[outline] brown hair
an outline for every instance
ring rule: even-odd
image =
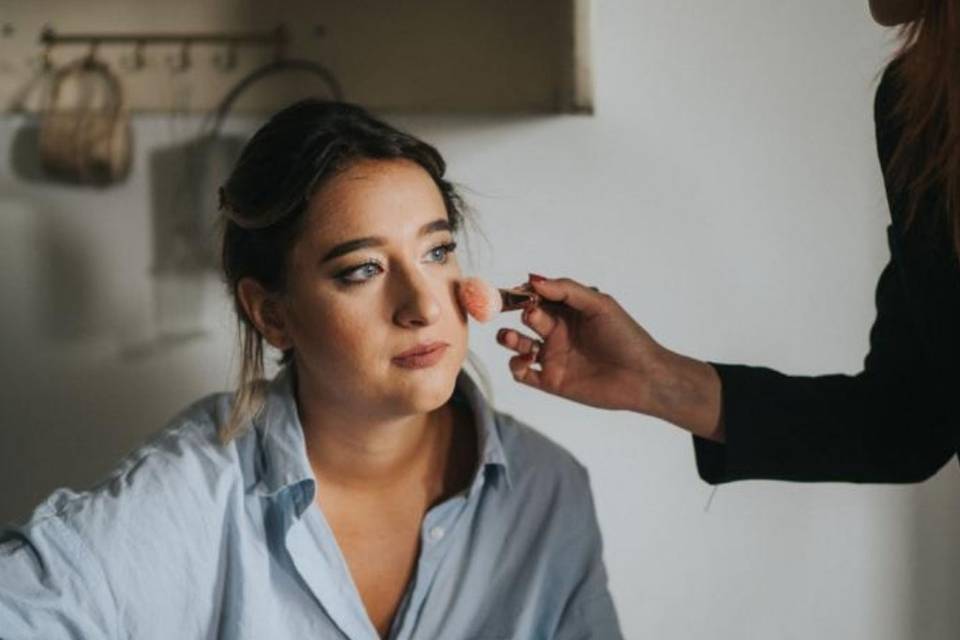
[[[960,66],[960,5],[954,0],[922,0],[922,9],[919,17],[900,28],[901,45],[893,71],[899,93],[893,112],[904,127],[890,162],[889,171],[895,188],[906,195],[906,226],[910,227],[923,218],[922,222],[945,227],[951,235],[953,251],[960,262]],[[935,201],[929,200],[929,194],[941,194]],[[938,214],[944,217],[939,220],[930,217]]]
[[[445,162],[437,150],[428,144],[375,119],[360,107],[340,102],[303,100],[275,114],[246,144],[229,178],[220,190],[221,221],[223,226],[222,259],[223,272],[237,314],[242,352],[237,392],[229,419],[220,428],[220,441],[228,442],[247,426],[262,407],[265,393],[263,339],[241,305],[236,287],[243,278],[253,278],[269,291],[281,294],[285,287],[290,252],[302,232],[310,198],[329,179],[358,159],[406,159],[414,161],[428,173],[440,191],[452,231],[459,231],[463,221],[463,203],[454,186],[444,178]],[[291,363],[295,357],[291,349],[283,354],[282,363]]]

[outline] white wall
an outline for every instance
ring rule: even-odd
[[[873,140],[872,94],[877,74],[891,49],[891,34],[871,24],[865,2],[601,0],[595,8],[594,35],[598,109],[595,117],[392,118],[438,145],[475,208],[490,245],[474,237],[475,269],[501,285],[522,281],[529,272],[573,276],[614,294],[656,337],[673,348],[711,360],[765,364],[793,373],[855,372],[865,355],[875,281],[887,256],[884,232],[887,216]],[[836,638],[872,640],[956,638],[960,630],[960,474],[955,461],[925,485],[906,487],[747,482],[721,487],[706,510],[712,489],[697,479],[689,437],[650,418],[596,411],[515,386],[506,370],[507,354],[493,342],[495,327],[478,327],[471,342],[491,372],[497,404],[569,447],[591,470],[614,594],[627,638]],[[103,191],[54,186],[20,176],[6,157],[0,161],[0,425],[0,520],[21,514],[57,484],[85,484],[109,468],[108,464],[194,397],[228,385],[233,332],[229,306],[214,282],[208,284],[201,315],[205,336],[165,339],[153,309],[148,153],[188,136],[197,121],[173,117],[142,117],[136,122],[137,164],[128,183]],[[0,148],[8,149],[22,133],[22,118],[0,119]]]

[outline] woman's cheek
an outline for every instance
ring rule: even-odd
[[[449,282],[449,304],[452,310],[452,315],[457,318],[459,324],[463,326],[465,330],[468,323],[468,315],[466,310],[461,302],[458,289],[461,285],[460,279],[456,279]]]
[[[331,328],[328,335],[331,344],[350,352],[356,351],[369,337],[371,332],[369,327],[370,317],[362,314],[348,314],[334,317],[327,323]]]
[[[334,300],[314,299],[310,304],[304,305],[296,315],[297,330],[302,340],[311,343],[312,350],[323,352],[339,351],[345,349],[353,349],[352,345],[362,339],[363,327],[361,319],[353,314],[346,314],[339,310]]]

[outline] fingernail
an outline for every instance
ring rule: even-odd
[[[507,330],[507,329],[504,328],[499,330],[496,335],[497,340],[500,342],[504,341]]]
[[[529,282],[541,282],[547,280],[547,278],[543,276],[537,274],[531,273],[528,274],[529,278]]]

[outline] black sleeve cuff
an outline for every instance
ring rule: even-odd
[[[727,463],[728,445],[730,434],[726,434],[726,442],[722,443],[697,436],[693,436],[693,440],[696,464],[698,473],[702,480],[711,484],[717,484],[729,481],[727,471]],[[729,374],[730,366],[710,363],[717,371],[721,379],[721,415],[726,427],[729,427],[730,386],[734,383]]]

